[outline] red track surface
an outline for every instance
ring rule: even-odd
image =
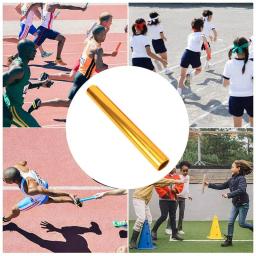
[[[114,252],[117,247],[126,244],[126,239],[119,238],[119,230],[112,226],[112,220],[123,220],[127,219],[127,200],[126,196],[105,197],[100,200],[95,200],[84,203],[83,208],[78,208],[70,204],[43,205],[22,213],[18,218],[14,219],[19,228],[12,231],[7,230],[3,232],[4,246],[4,252],[85,252],[89,251],[94,252]],[[48,181],[50,186],[92,186],[87,190],[82,190],[70,191],[79,196],[85,197],[99,192],[96,187],[101,186],[89,178],[77,165],[74,161],[67,147],[65,135],[65,129],[23,129],[4,129],[4,167],[11,166],[21,160],[27,160],[30,167],[37,170],[42,177]],[[18,191],[4,190],[4,201],[3,210],[6,215],[13,205],[23,198],[22,192]],[[48,232],[40,227],[40,221],[46,221],[53,225],[58,229],[63,228],[55,232]],[[92,230],[85,229],[91,226],[90,222],[96,222],[100,228]],[[100,229],[102,234],[95,234]]]
[[[66,34],[64,33],[66,40],[62,55],[63,59],[68,65],[64,67],[51,65],[47,61],[54,61],[55,56],[51,57],[44,61],[41,58],[38,54],[34,61],[30,63],[31,69],[31,79],[37,79],[42,72],[46,72],[50,74],[58,73],[64,71],[70,71],[73,67],[82,53],[83,47],[84,35]],[[74,12],[66,10],[62,10],[58,20],[92,19],[96,20],[101,12],[106,11],[113,13],[114,18],[118,18],[127,19],[127,7],[124,5],[115,5],[111,6],[101,5],[91,5],[85,13],[79,12]],[[49,100],[57,98],[66,99],[72,83],[68,82],[55,81],[54,85],[49,89],[42,88],[39,90],[35,89],[28,92],[25,98],[25,102],[24,109],[28,109],[31,103],[35,98],[39,98],[42,100]],[[104,52],[112,52],[120,40],[122,44],[119,50],[119,54],[115,57],[104,58],[104,62],[111,67],[115,66],[126,65],[127,63],[127,35],[124,33],[109,33],[103,46]],[[44,107],[32,113],[41,126],[63,127],[66,123],[62,121],[66,119],[67,108]],[[13,9],[15,6],[8,6],[4,6],[4,21],[16,20],[19,18]],[[7,56],[8,56],[16,52],[16,45],[4,42],[3,49],[4,58],[3,63],[6,63]],[[50,40],[46,40],[43,46],[45,50],[56,52],[57,46],[57,42]],[[7,70],[6,66],[3,70]]]

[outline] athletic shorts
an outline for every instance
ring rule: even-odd
[[[200,57],[201,53],[199,52],[194,52],[190,50],[186,49],[183,54],[181,59],[180,66],[184,68],[188,68],[190,64],[192,67],[193,68],[199,68],[201,66],[201,62]]]
[[[78,72],[78,70],[80,66],[80,58],[79,58],[76,63],[72,69],[74,72]]]
[[[37,29],[37,35],[34,40],[35,45],[40,46],[41,46],[46,39],[55,40],[56,38],[60,33],[51,29],[46,28],[42,26],[39,26]]]
[[[156,40],[152,40],[152,45],[154,50],[156,54],[167,52],[167,50],[165,46],[164,40],[162,39],[158,39]]]
[[[29,34],[33,35],[35,34],[37,30],[34,25],[28,26],[24,24],[21,23],[20,26],[20,31],[18,36],[19,40],[25,39],[28,35]]]
[[[84,75],[78,71],[75,76],[74,79],[72,87],[70,90],[68,97],[71,101],[73,99],[75,95],[83,84],[89,79]]]
[[[38,195],[36,196],[30,197],[26,197],[20,201],[17,205],[19,210],[21,211],[25,211],[30,209],[36,206],[38,206],[44,204],[48,201],[49,197],[48,195]],[[44,187],[44,188],[48,189],[48,183],[46,183]]]
[[[234,116],[239,117],[243,116],[244,112],[245,109],[247,113],[250,117],[253,117],[253,96],[245,97],[238,97],[230,96],[229,99],[229,113]]]
[[[146,69],[153,70],[155,69],[153,64],[150,58],[132,58],[132,65],[134,66],[141,67]]]
[[[204,42],[201,47],[201,50],[206,50],[205,47]],[[207,42],[210,49],[210,47],[211,47],[209,42]]]

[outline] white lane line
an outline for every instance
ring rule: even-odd
[[[221,240],[183,240],[183,242],[220,242],[224,240],[219,239]],[[234,242],[253,242],[253,240],[231,240]]]
[[[48,188],[56,190],[75,190],[80,191],[97,190],[105,190],[110,189],[109,187],[105,186],[51,186]],[[3,190],[6,191],[19,191],[20,189],[18,187],[14,186],[3,186]]]
[[[224,100],[226,101],[220,102],[222,103],[218,105],[212,108],[211,108],[205,113],[199,116],[193,120],[191,121],[191,125],[196,124],[196,121],[197,123],[200,119],[201,120],[217,109],[221,106],[226,105],[228,102],[228,100]]]

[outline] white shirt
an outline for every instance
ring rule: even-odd
[[[149,35],[151,39],[156,40],[161,39],[160,33],[163,32],[163,29],[161,25],[159,24],[155,25],[149,25],[147,26]]]
[[[31,10],[28,14],[26,18],[25,15],[26,14],[28,9],[31,5],[32,4],[25,3],[23,5],[22,3],[21,10],[21,15],[22,15],[21,19],[21,23],[26,25],[27,26],[31,26],[33,22],[34,12]]]
[[[150,42],[148,37],[145,35],[136,35],[131,37],[130,45],[132,49],[132,58],[149,58],[149,57],[146,51],[146,46],[150,46]]]
[[[188,198],[189,194],[190,196],[189,191],[189,185],[190,177],[188,174],[187,176],[179,175],[182,182],[183,180],[184,184],[183,189],[178,195],[178,197],[187,198]]]
[[[251,36],[250,39],[249,52],[249,58],[253,59],[253,36]]]
[[[187,45],[186,49],[190,50],[194,52],[201,52],[201,47],[203,42],[202,37],[202,32],[194,32],[190,34],[189,33],[187,41]]]
[[[207,18],[204,18],[204,23],[203,32],[202,30],[203,34],[207,37],[205,38],[209,38],[210,34],[211,36],[211,32],[214,28],[215,30],[215,27],[212,23],[207,20]]]
[[[229,92],[229,96],[244,97],[253,96],[253,61],[248,60],[247,64],[246,65],[244,74],[242,74],[242,69],[244,64],[244,60],[231,59],[226,62],[224,69],[223,76],[230,79]]]
[[[41,16],[42,22],[41,26],[45,27],[46,28],[51,29],[52,27],[52,23],[54,19],[54,12],[51,12],[47,11],[47,4],[44,4],[42,12],[42,18]]]

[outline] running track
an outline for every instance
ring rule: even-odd
[[[78,208],[70,204],[46,205],[36,207],[28,211],[22,213],[18,218],[13,221],[19,228],[12,225],[4,226],[3,239],[3,248],[4,252],[114,252],[118,246],[127,245],[127,240],[119,236],[120,229],[117,229],[112,226],[112,221],[117,220],[127,220],[127,196],[113,196],[84,203],[83,208]],[[4,129],[4,153],[3,157],[4,161],[4,168],[11,166],[22,160],[27,160],[30,167],[38,171],[41,177],[47,180],[50,186],[63,191],[63,190],[84,197],[89,196],[98,192],[109,190],[109,187],[104,187],[94,181],[81,170],[74,161],[68,149],[65,136],[65,129],[61,128],[57,129]],[[3,202],[3,211],[5,215],[23,196],[16,186],[4,184]],[[40,226],[40,221],[46,221],[51,224],[56,228],[54,232],[48,232]],[[97,223],[91,228],[91,222]]]
[[[89,25],[95,22],[102,11],[107,11],[113,14],[113,23],[110,31],[107,36],[106,40],[103,44],[103,48],[105,52],[112,52],[115,48],[118,42],[123,42],[116,57],[105,57],[103,61],[111,67],[125,65],[127,64],[127,37],[123,29],[126,24],[127,14],[127,5],[89,5],[87,11],[83,12],[79,11],[74,11],[62,10],[60,14],[53,24],[53,28],[59,31],[65,35],[66,39],[62,55],[63,59],[67,64],[65,67],[55,66],[51,63],[55,58],[57,43],[48,39],[43,45],[44,49],[55,53],[47,59],[42,60],[39,53],[34,61],[30,63],[31,71],[31,80],[36,80],[42,72],[46,72],[50,74],[54,74],[64,71],[70,71],[82,52],[83,48],[84,35]],[[57,98],[66,99],[72,83],[68,82],[55,81],[54,85],[49,89],[43,88],[31,90],[26,94],[25,99],[24,109],[28,109],[34,99],[39,98],[42,100],[49,100]],[[42,127],[64,127],[67,112],[67,108],[62,108],[44,107],[32,113]],[[14,5],[5,5],[3,8],[4,30],[3,32],[4,36],[16,36],[19,29],[18,16],[15,12]],[[9,43],[4,43],[3,48],[4,65],[8,56],[16,52],[16,45]],[[4,71],[8,69],[4,66]],[[35,24],[39,24],[37,20]]]

